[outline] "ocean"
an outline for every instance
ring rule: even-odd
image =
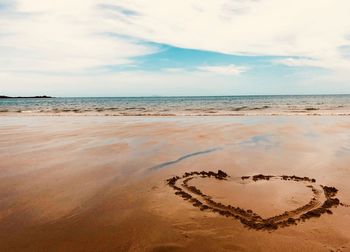
[[[236,116],[234,115],[293,115],[297,114],[316,115],[324,114],[331,115],[350,115],[350,95],[263,95],[259,96],[216,96],[174,97],[87,97],[65,98],[61,97],[55,98],[20,98],[0,99],[0,114],[13,113],[40,114],[74,114],[116,116],[175,116],[182,115],[186,116],[207,115]]]

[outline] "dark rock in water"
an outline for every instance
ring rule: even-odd
[[[32,98],[30,99],[45,98],[53,98],[53,97],[45,95],[41,96],[19,96],[15,97],[9,96],[0,95],[0,99],[5,99],[20,98],[26,99],[30,98],[28,99]]]
[[[305,110],[308,111],[319,110],[319,108],[310,107],[306,107]]]

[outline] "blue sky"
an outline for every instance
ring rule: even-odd
[[[245,66],[254,67],[259,66],[263,67],[272,66],[278,67],[278,64],[273,64],[273,61],[285,57],[261,56],[251,56],[233,55],[217,52],[193,49],[181,48],[169,45],[146,42],[138,42],[152,47],[157,48],[155,52],[151,54],[135,57],[133,58],[133,62],[129,65],[127,64],[110,68],[111,71],[117,71],[121,69],[152,71],[159,71],[174,68],[192,71],[196,70],[200,66],[223,66],[233,64],[237,66]]]
[[[129,69],[133,69],[149,71],[160,71],[170,69],[180,69],[188,71],[194,71],[198,70],[198,67],[213,66],[226,66],[233,65],[239,67],[243,67],[248,68],[244,71],[249,75],[249,69],[255,71],[253,76],[262,75],[274,75],[278,74],[282,77],[288,74],[303,72],[313,72],[320,73],[325,70],[322,68],[307,66],[301,68],[297,66],[289,66],[277,63],[276,61],[290,58],[298,59],[299,57],[267,56],[249,56],[228,54],[217,52],[201,50],[181,48],[168,45],[151,43],[152,46],[156,46],[159,51],[152,54],[134,58],[134,65],[128,67]]]
[[[350,6],[348,1],[339,1],[336,6],[330,1],[292,1],[274,0],[205,0],[167,1],[151,0],[147,1],[105,0],[62,0],[57,2],[38,0],[0,0],[0,93],[11,95],[28,95],[47,94],[61,96],[121,96],[166,95],[209,95],[350,93],[350,23],[347,10]]]

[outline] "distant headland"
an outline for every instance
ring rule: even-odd
[[[54,97],[44,95],[42,96],[18,96],[14,97],[12,96],[8,96],[0,95],[0,99],[6,99],[21,98],[27,99],[42,98],[52,98]]]

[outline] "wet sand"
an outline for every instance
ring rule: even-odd
[[[292,180],[265,180],[253,181],[251,176],[259,174],[298,176],[316,179],[311,184],[321,191],[319,205],[327,199],[320,185],[338,188],[336,196],[341,203],[350,204],[350,154],[350,118],[338,116],[329,117],[284,116],[272,117],[153,117],[15,116],[3,116],[0,121],[0,251],[282,251],[350,251],[350,208],[339,205],[330,207],[332,214],[326,214],[277,229],[259,230],[247,227],[238,220],[212,211],[202,210],[174,193],[174,189],[168,185],[167,179],[176,176],[181,176],[187,172],[214,171],[222,170],[231,177],[225,180],[206,178],[191,179],[188,184],[199,189],[217,203],[248,209],[266,219],[306,205],[314,195],[307,181],[296,182]]]
[[[214,201],[228,205],[233,203],[238,206],[244,209],[253,209],[258,206],[258,214],[265,218],[271,217],[280,214],[284,211],[290,211],[308,203],[313,195],[310,189],[303,184],[305,183],[296,183],[293,181],[280,181],[280,180],[249,182],[240,180],[236,178],[228,180],[228,183],[224,183],[220,181],[216,181],[212,179],[196,180],[190,183],[198,188],[200,187],[205,194],[211,196]],[[273,201],[266,201],[266,195],[274,199]],[[243,194],[246,197],[242,197]]]

